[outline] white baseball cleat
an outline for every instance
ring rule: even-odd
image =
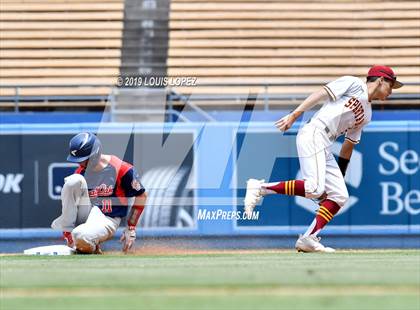
[[[321,238],[313,235],[305,236],[300,235],[297,241],[296,242],[295,247],[298,252],[321,252],[330,253],[335,252],[335,249],[328,247],[326,247],[320,243]]]
[[[266,180],[249,179],[247,182],[247,186],[246,195],[244,201],[244,211],[247,216],[250,217],[252,216],[252,213],[255,207],[261,200],[263,196],[262,185],[265,181]]]

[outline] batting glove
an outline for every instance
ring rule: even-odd
[[[125,253],[126,253],[131,249],[135,242],[136,238],[136,232],[135,227],[127,227],[124,231],[120,239],[120,242],[124,244],[123,245],[122,251]]]
[[[63,238],[66,242],[68,247],[73,248],[74,244],[73,238],[72,237],[71,232],[65,231],[63,231]]]

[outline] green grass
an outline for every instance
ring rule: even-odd
[[[153,256],[116,255],[51,257],[5,256],[0,257],[0,309],[101,309],[309,309],[400,309],[420,309],[420,251],[410,250],[388,251],[350,251],[331,254],[300,254],[292,252],[261,251],[253,253],[197,254],[193,255]]]

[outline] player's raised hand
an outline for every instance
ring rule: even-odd
[[[275,126],[281,131],[285,132],[286,131],[292,126],[296,119],[296,118],[293,112],[285,116],[279,120],[275,122]]]
[[[123,245],[122,251],[125,253],[127,253],[132,247],[133,246],[136,239],[136,233],[135,228],[129,228],[127,227],[124,231],[120,239],[120,242],[124,244]]]

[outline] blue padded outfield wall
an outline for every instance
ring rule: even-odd
[[[69,138],[77,132],[86,130],[98,132],[104,145],[105,153],[113,153],[133,162],[144,177],[145,186],[151,193],[151,206],[142,219],[142,234],[146,236],[223,236],[256,235],[287,236],[302,232],[312,220],[317,204],[309,200],[276,195],[265,198],[261,206],[256,209],[259,213],[258,220],[243,220],[236,211],[243,208],[246,180],[251,177],[275,181],[299,178],[299,166],[296,154],[295,137],[299,124],[284,135],[267,122],[222,123],[154,124],[112,124],[108,123],[62,124],[6,124],[0,125],[0,153],[2,160],[0,167],[0,238],[12,238],[38,235],[57,236],[48,228],[51,221],[59,215],[61,206],[59,196],[64,176],[69,174],[75,168],[65,162]],[[364,131],[361,143],[356,147],[346,179],[350,196],[349,202],[344,209],[328,226],[325,232],[332,235],[380,234],[385,235],[420,235],[420,121],[382,121],[371,123]],[[333,145],[333,152],[338,153],[341,141]]]

